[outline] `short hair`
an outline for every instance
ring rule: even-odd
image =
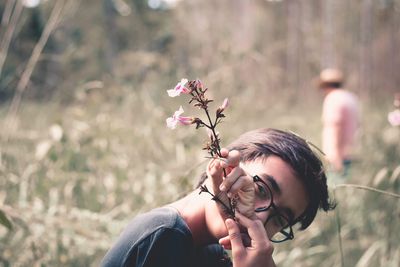
[[[291,166],[295,173],[304,184],[309,198],[309,203],[304,212],[296,219],[294,223],[300,223],[300,229],[304,230],[312,223],[316,216],[318,209],[328,211],[335,208],[335,203],[330,200],[327,185],[327,179],[322,161],[320,159],[303,138],[293,133],[270,128],[263,128],[244,133],[240,136],[227,147],[228,150],[239,150],[241,162],[253,161],[259,158],[266,158],[272,155],[277,156]],[[205,172],[202,176],[203,182],[206,177]]]
[[[341,82],[321,82],[319,86],[322,89],[327,88],[331,88],[336,89],[341,88],[343,87],[343,83]]]

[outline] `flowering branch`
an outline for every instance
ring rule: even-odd
[[[213,200],[220,204],[223,208],[225,212],[233,217],[234,217],[234,211],[231,204],[230,205],[229,207],[221,200],[217,196],[210,192],[206,185],[201,185],[200,188],[199,194],[203,193],[204,192],[210,194],[212,196],[212,200]]]
[[[209,104],[214,101],[206,96],[207,88],[205,88],[202,82],[198,79],[189,81],[186,79],[182,79],[175,87],[174,89],[167,90],[168,96],[173,97],[180,96],[182,93],[190,96],[189,104],[192,104],[193,106],[203,110],[206,116],[206,120],[203,120],[197,117],[186,117],[181,115],[184,113],[182,106],[170,117],[166,119],[167,127],[175,129],[178,124],[183,125],[188,125],[192,124],[196,125],[196,130],[204,126],[207,130],[209,138],[203,149],[208,151],[212,158],[218,158],[222,157],[221,152],[220,140],[218,132],[216,130],[217,125],[222,122],[222,118],[225,117],[224,112],[230,103],[226,97],[221,106],[215,111],[215,117],[213,117],[209,109]],[[213,200],[221,204],[226,212],[232,217],[234,217],[235,209],[235,204],[229,198],[229,207],[215,195],[210,192],[206,186],[202,186],[200,189],[200,193],[205,192],[209,193],[212,197]],[[223,173],[226,178],[226,172],[224,168]]]

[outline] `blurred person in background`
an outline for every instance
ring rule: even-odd
[[[347,178],[353,155],[353,151],[357,132],[359,125],[359,101],[357,95],[343,88],[344,80],[343,73],[338,69],[333,68],[323,69],[319,76],[318,83],[319,89],[323,92],[324,96],[322,111],[322,120],[323,124],[322,137],[322,149],[329,164],[332,175],[333,182],[342,182]]]
[[[396,109],[388,113],[388,120],[391,125],[395,127],[396,127],[400,126],[400,93],[395,93],[394,98],[394,100],[393,104],[395,108]]]
[[[167,205],[137,216],[129,224],[103,259],[101,266],[170,267],[209,266],[262,267],[276,266],[272,257],[273,249],[273,242],[281,242],[295,238],[293,228],[297,223],[302,231],[312,223],[319,208],[327,212],[334,207],[329,199],[325,173],[321,161],[310,148],[305,140],[291,133],[270,129],[261,129],[245,133],[225,149],[221,149],[221,157],[211,159],[200,181],[200,187],[179,200]],[[236,202],[234,216],[227,211],[232,203],[230,199]],[[232,260],[228,255],[224,249],[232,249]],[[210,201],[212,195],[215,201]]]

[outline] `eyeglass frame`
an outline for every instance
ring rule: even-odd
[[[275,213],[268,216],[264,224],[265,228],[269,220],[275,216],[277,216],[277,215],[282,217],[289,223],[288,226],[290,230],[289,232],[284,231],[282,228],[279,232],[285,236],[286,238],[282,240],[276,241],[278,240],[273,240],[269,237],[269,241],[276,243],[281,243],[285,241],[294,239],[294,235],[293,231],[292,226],[294,223],[281,213],[278,208],[273,201],[273,195],[272,190],[268,184],[262,179],[257,175],[253,175],[252,177],[254,183],[259,182],[260,182],[264,185],[265,185],[270,194],[271,197],[270,204],[266,207],[255,208],[255,212],[261,212],[268,211],[271,207],[274,209]]]

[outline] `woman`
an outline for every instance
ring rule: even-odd
[[[138,216],[132,220],[116,242],[103,259],[102,266],[175,266],[231,266],[242,267],[275,266],[272,256],[273,248],[272,242],[282,242],[294,238],[292,226],[298,223],[303,231],[314,219],[318,209],[329,210],[334,207],[329,200],[325,174],[322,163],[303,139],[291,133],[273,129],[260,129],[245,133],[225,149],[221,151],[222,157],[211,160],[203,177],[200,193],[198,189],[177,201]],[[234,218],[228,213],[231,202],[235,202],[236,210]],[[224,249],[232,249],[232,260],[227,255]],[[213,197],[214,201],[210,201],[210,193]]]

